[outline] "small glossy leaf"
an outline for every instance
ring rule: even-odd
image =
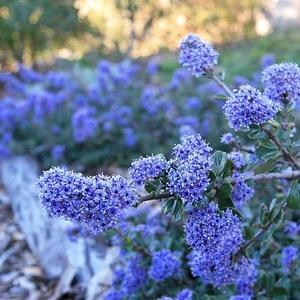
[[[213,155],[213,162],[214,160],[213,170],[216,175],[221,175],[224,169],[225,165],[227,161],[227,157],[226,153],[225,153],[221,151],[216,151]]]
[[[287,203],[290,208],[294,209],[298,209],[300,206],[300,195],[299,191],[298,180],[293,180],[295,181],[292,181],[289,191],[287,199]]]

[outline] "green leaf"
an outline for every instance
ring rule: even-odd
[[[276,120],[272,119],[271,119],[267,122],[274,127],[279,128],[280,126],[280,125]]]
[[[260,141],[256,150],[256,153],[259,158],[266,161],[270,159],[273,159],[279,155],[279,153],[276,145],[275,145],[271,142],[268,140],[264,140]]]
[[[284,287],[278,286],[279,287],[274,287],[274,288],[271,293],[271,296],[287,296],[288,294],[287,288],[286,290]]]
[[[225,183],[221,188],[217,190],[216,196],[218,199],[219,208],[222,210],[223,210],[229,207],[234,207],[234,205],[231,198],[231,193],[232,189],[230,184],[229,183]]]
[[[255,173],[257,174],[271,172],[274,168],[274,159],[270,159],[270,160],[264,162],[260,164],[256,167],[255,168]]]
[[[287,201],[288,206],[293,209],[298,209],[300,206],[300,195],[299,191],[298,180],[293,180],[290,187],[288,194]]]
[[[171,198],[173,199],[168,199],[162,202],[163,213],[166,215],[168,215],[168,214],[172,215],[175,221],[179,221],[182,219],[183,215],[184,206],[182,201],[180,198],[174,199],[176,198]]]
[[[261,255],[264,255],[266,253],[270,246],[273,239],[272,238],[274,233],[274,229],[272,226],[265,234],[261,243],[260,252]]]
[[[156,190],[156,185],[154,181],[147,181],[145,184],[144,189],[145,187],[146,192],[151,193],[155,192]]]
[[[300,148],[300,140],[295,141],[292,145],[292,147],[297,148],[295,149]]]
[[[250,240],[253,236],[254,235],[252,230],[251,226],[246,226],[244,229],[245,232],[245,236],[246,240]]]
[[[213,159],[214,163],[213,168],[214,173],[218,176],[221,175],[224,169],[225,165],[227,161],[227,157],[226,153],[225,153],[221,151],[216,151],[213,155]]]
[[[260,139],[265,137],[265,133],[261,131],[260,127],[256,126],[252,126],[249,133],[248,132],[248,137],[251,139]]]

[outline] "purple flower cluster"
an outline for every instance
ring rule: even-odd
[[[232,151],[234,152],[229,153],[228,158],[233,161],[234,166],[236,169],[240,169],[247,164],[246,163],[246,162],[241,152],[236,151]]]
[[[177,300],[192,300],[193,298],[193,291],[189,289],[183,289],[182,291],[177,294],[176,299]]]
[[[152,264],[150,268],[148,273],[150,278],[157,282],[160,282],[173,276],[178,274],[180,271],[181,262],[180,259],[180,253],[175,253],[167,249],[163,249],[158,251],[157,251],[152,254]]]
[[[90,138],[94,136],[96,130],[98,125],[98,122],[95,116],[95,110],[90,107],[82,107],[84,108],[79,108],[73,115],[72,119],[72,123],[74,138],[76,142],[81,143]]]
[[[104,298],[106,300],[116,300],[121,299],[119,300],[125,299],[134,293],[135,293],[146,284],[147,280],[147,273],[145,268],[143,265],[143,261],[142,256],[136,253],[132,253],[134,254],[125,261],[123,261],[124,265],[122,269],[117,269],[114,274],[113,286],[109,290],[106,294]]]
[[[253,296],[253,287],[256,281],[258,273],[256,269],[256,265],[255,262],[244,257],[239,261],[237,265],[238,273],[239,273],[238,277],[236,281],[236,290],[238,295],[251,297]]]
[[[248,128],[252,125],[258,125],[266,123],[268,120],[272,119],[278,110],[278,106],[271,101],[266,96],[262,95],[260,91],[249,85],[241,85],[238,90],[234,90],[234,97],[229,97],[227,101],[224,106],[224,111],[230,127],[237,131],[243,128]]]
[[[286,223],[285,230],[284,230],[286,234],[290,237],[296,237],[300,232],[300,226],[297,222],[291,221],[289,221]]]
[[[236,171],[235,170],[232,176],[233,183],[232,196],[232,200],[235,206],[239,209],[241,209],[245,203],[249,201],[253,196],[254,192],[253,188],[249,187],[245,181],[243,176],[240,172]]]
[[[210,43],[201,40],[200,37],[194,34],[190,34],[181,41],[180,45],[179,62],[182,66],[187,68],[193,75],[198,76],[211,72],[217,63],[219,54],[214,49]]]
[[[56,162],[61,160],[63,158],[65,151],[65,146],[63,145],[54,145],[56,146],[52,147],[51,152],[51,156],[53,160],[54,161]]]
[[[264,70],[262,74],[262,81],[265,88],[264,94],[269,98],[274,101],[286,103],[299,100],[300,94],[300,69],[298,65],[293,63],[282,63],[273,65]]]
[[[230,299],[228,300],[251,300],[252,298],[251,296],[243,295],[237,295],[230,297]]]
[[[264,68],[268,67],[274,64],[276,60],[275,55],[271,53],[268,53],[266,54],[261,58],[260,63],[261,67]]]
[[[175,146],[173,152],[175,159],[176,168],[171,169],[168,174],[168,181],[169,179],[168,188],[169,192],[173,194],[177,194],[185,200],[192,202],[203,199],[203,194],[206,190],[209,184],[209,179],[208,175],[212,165],[211,156],[211,148],[204,142],[199,134],[197,135],[187,135],[183,137],[182,143]]]
[[[286,274],[288,274],[293,268],[298,257],[298,248],[292,245],[290,246],[284,247],[282,250],[281,265],[282,263],[283,272]]]
[[[195,135],[187,135],[183,137],[181,143],[174,146],[172,153],[176,160],[183,162],[187,160],[188,160],[189,156],[194,153],[196,152],[200,155],[206,157],[207,159],[210,157],[212,150],[202,138],[200,134]]]
[[[235,141],[235,136],[234,138],[233,134],[229,133],[225,133],[222,137],[221,139],[221,143],[229,145],[230,144],[234,143]]]
[[[176,296],[176,298],[168,297],[169,296],[164,296],[158,299],[159,300],[192,300],[193,298],[193,291],[189,289],[186,288],[179,292]]]
[[[125,268],[124,276],[122,280],[121,286],[121,290],[123,294],[129,296],[140,288],[146,283],[147,275],[146,269],[143,266],[143,260],[141,256],[137,254],[128,260],[126,265]]]
[[[229,208],[224,213],[219,212],[217,204],[212,203],[200,209],[195,209],[190,212],[184,226],[187,244],[193,249],[190,259],[190,264],[192,272],[194,276],[199,276],[207,283],[211,283],[218,287],[222,286],[226,284],[232,283],[236,276],[235,267],[231,260],[232,256],[238,251],[243,241],[241,223],[238,217],[234,215]]]
[[[159,176],[165,171],[169,169],[169,164],[167,160],[161,155],[156,155],[154,156],[144,157],[137,159],[133,161],[130,169],[129,170],[129,175],[133,183],[134,183],[139,186],[144,184],[149,180],[154,179]]]
[[[137,201],[137,196],[134,190],[125,179],[120,176],[106,177],[101,175],[93,177],[85,177],[81,174],[79,174],[59,168],[53,168],[43,173],[39,181],[40,195],[42,203],[50,215],[64,218],[83,225],[92,232],[99,232],[110,229],[116,225],[119,219],[122,214],[122,210],[133,204]]]

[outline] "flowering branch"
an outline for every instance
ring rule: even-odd
[[[277,179],[295,179],[300,178],[300,171],[296,171],[291,171],[278,172],[270,173],[263,173],[255,175],[249,175],[245,176],[245,180],[261,181]],[[137,206],[144,202],[148,201],[166,199],[173,197],[173,196],[175,196],[169,193],[155,194],[150,194],[145,196],[141,196],[138,202],[135,206]]]
[[[245,152],[251,154],[255,154],[255,151],[254,151],[250,149],[248,149],[242,146],[238,143],[237,142],[233,142],[231,143],[233,147],[240,151]]]

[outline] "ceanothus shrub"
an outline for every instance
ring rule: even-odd
[[[190,133],[183,136],[180,143],[174,146],[168,159],[163,154],[139,158],[131,163],[129,178],[97,176],[92,178],[55,168],[45,172],[39,182],[42,202],[49,213],[73,220],[93,232],[101,232],[107,228],[113,228],[115,233],[111,239],[111,243],[120,247],[122,255],[114,268],[114,279],[105,296],[105,300],[120,299],[229,299],[233,300],[258,299],[300,299],[299,281],[300,277],[300,268],[298,259],[300,202],[299,187],[300,169],[299,142],[295,125],[295,103],[298,99],[300,70],[296,65],[287,63],[267,67],[263,73],[263,91],[245,84],[232,91],[221,78],[220,69],[216,68],[218,54],[211,45],[202,41],[197,35],[188,35],[180,45],[180,63],[196,76],[204,76],[215,81],[223,90],[227,98],[223,108],[229,126],[233,131],[223,135],[221,140],[228,148],[227,153],[214,149],[198,134]],[[134,208],[127,209],[131,207],[140,207],[133,213]]]
[[[74,165],[88,170],[96,164],[128,166],[130,160],[136,156],[168,151],[183,135],[200,131],[203,136],[214,140],[213,135],[217,135],[225,123],[225,118],[220,118],[214,113],[218,108],[219,100],[203,101],[203,99],[212,98],[221,91],[216,84],[209,87],[199,82],[186,70],[181,68],[175,71],[170,81],[163,80],[157,70],[159,66],[150,62],[145,69],[141,63],[125,60],[115,64],[102,59],[96,68],[75,70],[53,71],[42,73],[21,66],[16,73],[0,73],[1,100],[0,105],[0,161],[11,155],[28,154],[33,156],[45,167],[61,164]]]

